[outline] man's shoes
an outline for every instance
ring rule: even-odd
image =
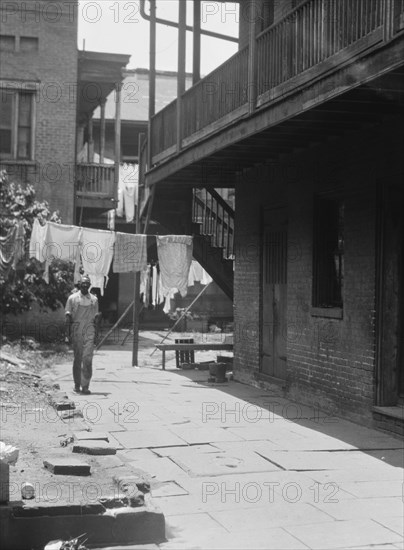
[[[79,394],[80,394],[80,386],[74,386],[73,391],[74,393]]]
[[[84,388],[84,386],[81,391],[82,394],[87,395],[91,394],[91,392],[88,388]]]

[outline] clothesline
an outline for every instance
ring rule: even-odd
[[[49,282],[49,266],[54,258],[71,261],[75,264],[75,282],[79,280],[80,270],[80,265],[90,278],[92,287],[100,289],[102,295],[108,281],[108,276],[111,266],[114,273],[144,272],[147,268],[147,234],[133,234],[59,224],[52,222],[47,222],[43,227],[36,218],[33,225],[29,249],[29,257],[34,257],[45,264],[44,279]],[[185,296],[187,292],[189,273],[192,261],[193,237],[185,235],[172,235],[160,236],[156,235],[158,261],[160,268],[160,280],[161,294],[165,299],[175,289]]]

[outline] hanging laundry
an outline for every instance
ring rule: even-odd
[[[172,288],[177,288],[183,298],[187,293],[189,271],[192,259],[193,240],[192,236],[170,235],[165,236],[156,236],[158,257],[160,269],[160,276],[163,295],[167,296]]]
[[[155,306],[157,305],[158,293],[158,273],[157,266],[153,264],[152,269],[152,305]]]
[[[119,166],[118,200],[116,212],[118,217],[123,217],[124,213],[127,222],[130,223],[134,220],[135,210],[135,205],[137,204],[138,186],[138,181],[139,177],[137,164],[124,163]]]
[[[82,232],[80,237],[79,246],[80,255],[82,266],[84,271],[90,278],[92,287],[100,288],[101,294],[103,296],[104,288],[108,282],[108,275],[113,256],[115,237],[115,233],[109,231],[96,229],[82,228]],[[75,279],[78,280],[78,270],[76,265]]]
[[[194,286],[195,282],[200,282],[200,284],[205,285],[209,284],[214,280],[210,276],[204,269],[196,260],[192,260],[189,273],[188,282],[188,286]]]
[[[45,261],[44,250],[45,239],[45,235],[47,227],[46,225],[41,225],[38,219],[35,218],[32,229],[29,247],[29,258],[36,258],[38,261],[43,262]]]
[[[114,250],[113,272],[120,273],[144,271],[147,266],[147,236],[142,234],[130,234],[117,232]]]
[[[8,229],[6,234],[0,237],[0,272],[1,276],[5,278],[8,274],[14,262],[15,252],[15,245],[17,233],[17,226],[15,225]]]
[[[114,231],[115,229],[115,222],[116,210],[114,209],[110,209],[112,210],[108,210],[107,215],[107,228],[110,230]]]
[[[49,267],[54,258],[68,261],[75,263],[78,258],[78,251],[79,241],[82,230],[82,228],[75,226],[59,224],[52,222],[47,222],[44,240],[43,253],[45,261],[45,269],[43,277],[48,284],[49,282]]]

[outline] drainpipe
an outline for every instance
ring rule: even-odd
[[[155,90],[156,68],[156,0],[150,0],[150,19],[149,17],[150,24],[149,47],[149,92],[148,115],[149,122],[148,126],[147,161],[147,166],[149,170],[152,165],[152,118],[155,113]]]
[[[256,102],[257,92],[256,87],[257,83],[256,72],[257,74],[256,65],[257,67],[256,58],[256,22],[257,4],[255,0],[250,0],[249,7],[249,41],[248,64],[248,102],[250,115],[254,112],[256,107]]]
[[[179,152],[181,148],[182,128],[182,97],[185,91],[186,48],[186,0],[181,0],[178,2],[179,8],[179,20],[178,43],[178,58],[177,81],[177,116],[176,120],[177,124],[177,152]]]

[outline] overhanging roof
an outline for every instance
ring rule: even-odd
[[[78,123],[84,123],[97,107],[114,89],[117,83],[121,83],[123,79],[122,72],[130,60],[130,55],[105,53],[101,52],[79,51],[78,56]]]

